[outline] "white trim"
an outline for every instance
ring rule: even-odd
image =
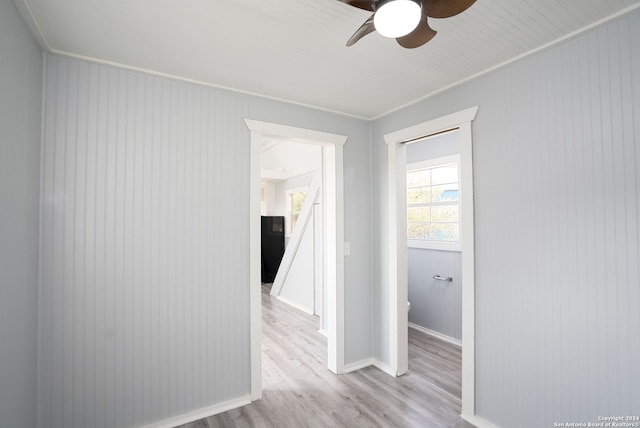
[[[474,199],[472,133],[470,120],[460,126],[461,180],[461,229],[462,255],[461,259],[462,295],[462,400],[462,413],[475,414],[475,243],[474,220]],[[471,191],[466,192],[463,187]]]
[[[408,248],[416,249],[429,250],[442,251],[461,252],[462,248],[460,242],[450,241],[431,241],[412,239],[407,239],[407,244]]]
[[[389,365],[377,359],[373,359],[373,365],[380,370],[386,373],[391,376],[398,376],[398,374],[396,370],[395,370]]]
[[[462,280],[463,307],[462,332],[462,413],[475,415],[475,310],[474,241],[473,174],[471,123],[476,117],[478,110],[477,106],[419,124],[385,135],[385,141],[388,145],[388,208],[389,260],[389,296],[390,330],[389,343],[390,364],[392,371],[399,375],[406,372],[408,364],[408,316],[406,308],[407,290],[407,268],[401,268],[407,264],[406,213],[406,143],[417,138],[456,128],[460,129],[461,182],[461,200]],[[472,190],[466,193],[463,188]]]
[[[344,327],[344,210],[343,147],[347,140],[346,136],[249,119],[244,120],[251,133],[250,198],[249,204],[250,224],[249,244],[250,250],[249,268],[250,272],[250,325],[251,347],[250,352],[251,400],[261,399],[262,393],[261,299],[260,260],[260,161],[263,136],[283,137],[289,140],[321,145],[324,147],[323,177],[326,201],[324,209],[335,215],[324,215],[326,224],[324,236],[331,237],[332,246],[325,245],[327,268],[327,337],[328,369],[339,375],[344,369],[345,360]]]
[[[408,324],[409,328],[416,330],[433,337],[451,344],[461,348],[463,343],[459,340],[454,338],[435,331],[413,323],[409,322]]]
[[[40,47],[44,51],[51,51],[51,46],[42,29],[38,21],[37,21],[27,0],[14,0],[14,2],[28,28]]]
[[[397,374],[392,367],[381,361],[375,358],[368,358],[349,364],[344,367],[344,373],[350,373],[368,367],[372,366],[386,373],[391,376],[397,376]]]
[[[390,357],[389,366],[390,372],[397,376],[405,374],[408,370],[408,313],[407,308],[408,294],[407,279],[408,273],[406,268],[400,268],[408,264],[406,199],[406,145],[398,143],[388,144],[388,187],[389,195],[388,199],[389,211],[388,215],[389,227],[389,287],[388,306],[390,323],[389,330],[389,353]]]
[[[263,94],[255,92],[196,79],[181,76],[173,74],[125,64],[119,62],[102,59],[86,55],[78,54],[53,48],[42,49],[56,55],[63,57],[100,64],[106,65],[118,68],[147,74],[184,82],[191,83],[203,86],[256,97],[261,99],[265,99],[303,107],[335,114],[342,116],[368,121],[373,119],[353,114],[305,103]]]
[[[361,360],[356,362],[345,365],[344,370],[344,374],[353,372],[367,367],[374,366],[376,360],[373,358],[369,358],[367,359]]]
[[[328,369],[337,374],[343,373],[345,362],[345,327],[344,284],[344,190],[343,167],[343,146],[339,144],[331,144],[324,147],[323,164],[323,217],[325,226],[323,248],[327,272],[325,279],[327,300],[326,305],[326,317],[328,337],[327,344],[328,360]]]
[[[250,356],[251,400],[255,401],[262,397],[262,336],[261,329],[262,325],[261,280],[261,217],[260,208],[261,200],[260,196],[261,180],[260,168],[261,164],[262,135],[251,132],[251,139],[250,157],[249,208],[249,268],[250,332],[251,347]]]
[[[268,137],[284,138],[289,141],[300,142],[311,144],[331,144],[343,147],[347,140],[346,136],[308,129],[249,119],[244,119],[245,122],[250,131]]]
[[[386,144],[396,143],[400,144],[414,139],[420,137],[426,136],[447,130],[455,129],[464,123],[473,121],[477,115],[478,107],[476,106],[447,115],[412,126],[387,134],[384,137]]]
[[[282,302],[287,304],[298,310],[299,310],[307,314],[314,315],[313,310],[285,297],[279,295],[279,296],[275,297]]]
[[[475,415],[465,414],[464,411],[461,415],[462,419],[470,423],[478,428],[500,428],[499,426],[492,423],[482,418]]]
[[[251,403],[251,400],[249,395],[200,409],[178,416],[173,417],[157,422],[143,426],[142,428],[171,428],[189,423],[206,418],[231,410],[244,406]]]

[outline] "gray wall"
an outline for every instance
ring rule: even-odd
[[[345,223],[354,251],[345,264],[347,364],[372,355],[370,223],[361,220],[370,214],[370,165],[360,161],[368,156],[369,123],[315,110],[97,64],[46,55],[44,102],[42,276],[39,405],[39,427],[135,426],[172,417],[249,394],[249,272],[248,201],[250,135],[242,119],[247,118],[309,128],[349,136],[344,152],[345,172]]]
[[[462,310],[461,251],[441,251],[408,247],[408,295],[411,306],[409,314],[409,322],[460,341],[462,337]],[[407,145],[406,155],[407,164],[460,153],[458,132],[452,132]],[[450,282],[437,281],[432,278],[437,274],[454,279]]]
[[[386,148],[382,135],[476,105],[480,107],[473,125],[475,197],[476,265],[476,403],[478,415],[501,427],[552,427],[554,421],[596,421],[599,415],[636,415],[640,406],[640,310],[640,253],[640,151],[638,147],[640,115],[640,11],[636,10],[610,23],[376,121],[373,128],[375,229],[381,229],[386,223]],[[383,314],[375,323],[375,356],[388,362],[384,298],[387,292],[385,255],[386,237],[380,234],[375,240],[377,275],[374,310]]]
[[[41,53],[11,0],[0,0],[0,428],[30,428],[36,425],[38,269],[40,146],[42,59]]]
[[[462,309],[461,252],[455,251],[444,251],[408,248],[408,290],[411,307],[409,314],[409,322],[459,341],[462,339]],[[432,279],[435,274],[454,279],[450,282]]]
[[[406,154],[406,163],[408,164],[430,159],[452,155],[460,153],[460,143],[459,132],[456,131],[440,135],[424,140],[413,143],[407,145]]]

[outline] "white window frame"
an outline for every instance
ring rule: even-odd
[[[421,161],[405,165],[407,173],[421,169],[432,168],[442,165],[457,163],[458,173],[458,185],[459,196],[458,200],[459,224],[459,237],[462,237],[461,198],[461,194],[463,190],[461,186],[460,154],[455,154]],[[407,238],[407,247],[412,248],[447,251],[462,251],[462,245],[461,240],[453,241],[419,240]]]
[[[299,187],[285,190],[286,205],[285,220],[285,236],[290,238],[293,232],[293,228],[291,224],[291,217],[292,211],[291,196],[292,194],[304,192],[307,193],[309,192],[309,186]]]

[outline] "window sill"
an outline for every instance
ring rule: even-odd
[[[407,239],[407,245],[409,248],[431,250],[445,251],[462,252],[461,242],[444,242],[424,241]]]

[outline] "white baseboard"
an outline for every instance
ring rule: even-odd
[[[349,373],[366,367],[373,366],[393,377],[397,377],[397,373],[390,366],[383,362],[375,358],[370,358],[368,359],[360,360],[360,361],[346,365],[344,368],[344,373]]]
[[[390,376],[397,377],[397,371],[393,370],[390,366],[380,360],[374,359],[374,361],[373,365],[384,372],[390,375]]]
[[[344,370],[344,374],[353,372],[361,369],[367,367],[373,366],[394,377],[396,377],[396,373],[391,367],[386,364],[375,358],[369,358],[345,365]]]
[[[473,425],[478,428],[501,428],[484,419],[475,415],[463,414],[461,416],[463,420],[467,421]]]
[[[182,425],[202,419],[221,413],[241,407],[251,403],[250,396],[248,395],[242,397],[197,410],[178,416],[144,426],[141,428],[171,428]]]
[[[462,347],[462,342],[459,340],[445,335],[440,333],[412,323],[408,323],[409,327],[444,341],[459,347]]]
[[[356,371],[369,366],[375,365],[375,359],[373,358],[368,358],[370,359],[366,359],[345,365],[344,368],[344,374]]]
[[[280,295],[276,297],[278,298],[277,299],[291,306],[308,314],[313,315],[313,310],[312,310],[297,303],[287,298]]]

